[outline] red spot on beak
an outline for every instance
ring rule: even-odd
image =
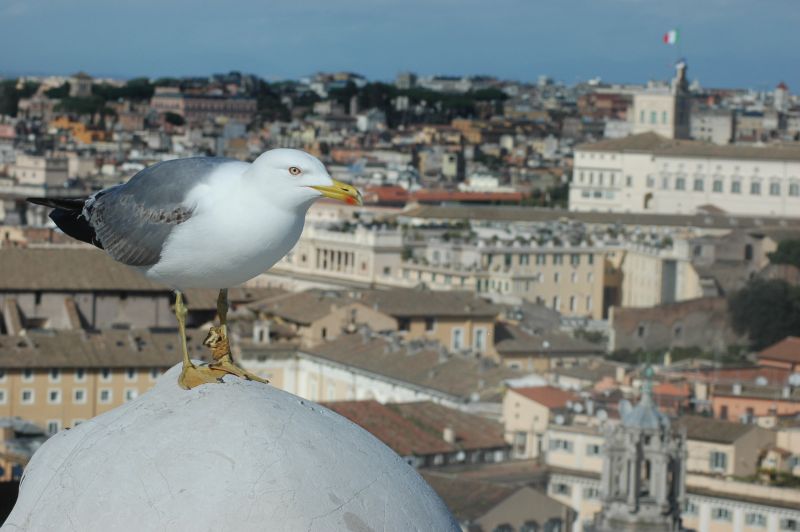
[[[352,197],[348,196],[346,199],[346,203],[352,205],[356,205],[357,203],[356,199]]]

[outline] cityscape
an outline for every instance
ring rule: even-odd
[[[251,161],[270,148],[299,148],[321,159],[333,178],[359,187],[363,206],[322,200],[311,207],[299,242],[276,266],[229,292],[231,349],[239,365],[277,388],[319,404],[354,422],[392,449],[434,489],[464,531],[503,532],[661,531],[800,531],[800,97],[780,78],[769,88],[712,88],[698,82],[690,58],[678,57],[657,80],[617,83],[594,78],[568,84],[542,74],[531,83],[487,75],[429,75],[402,70],[391,80],[377,80],[349,71],[320,72],[296,79],[273,80],[238,71],[197,76],[114,78],[81,71],[66,75],[13,76],[0,79],[0,498],[0,520],[11,511],[26,464],[46,440],[146,394],[180,356],[174,293],[59,231],[48,217],[49,208],[27,202],[26,197],[80,197],[123,182],[154,163],[185,157],[212,156]],[[216,290],[187,289],[188,350],[193,359],[210,360],[204,339],[217,314]],[[680,37],[671,31],[663,39],[669,45]]]

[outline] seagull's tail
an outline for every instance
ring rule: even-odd
[[[25,201],[35,204],[53,208],[58,208],[71,211],[80,211],[82,210],[87,199],[87,197],[68,197],[56,198],[34,197],[28,197]]]
[[[76,239],[92,244],[101,249],[104,248],[97,238],[94,229],[83,215],[83,210],[88,198],[86,197],[69,197],[55,198],[31,197],[26,199],[28,202],[53,208],[49,216],[64,233]]]

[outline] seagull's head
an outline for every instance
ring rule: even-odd
[[[263,180],[273,199],[289,204],[308,205],[316,199],[327,197],[353,205],[362,205],[362,196],[356,187],[333,179],[319,159],[301,150],[280,148],[267,151],[258,157],[252,164],[251,171],[256,179]]]

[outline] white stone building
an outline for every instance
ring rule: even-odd
[[[595,211],[668,214],[694,214],[700,211],[713,212],[721,211],[735,215],[778,216],[795,217],[800,213],[800,149],[785,147],[719,146],[699,141],[671,140],[653,133],[645,133],[621,139],[607,140],[576,147],[573,177],[570,188],[569,207],[571,211]]]

